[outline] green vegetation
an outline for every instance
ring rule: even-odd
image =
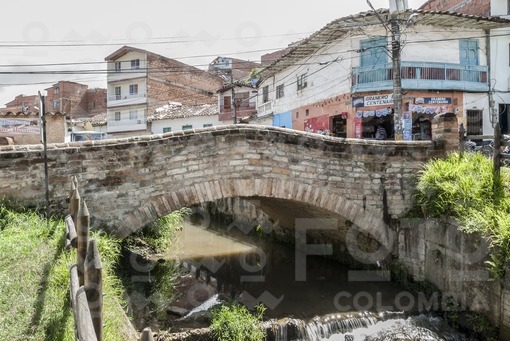
[[[0,205],[0,312],[0,340],[74,340],[74,321],[69,299],[69,267],[76,262],[76,253],[64,251],[64,242],[65,226],[63,220],[51,220],[48,225],[44,218],[34,211],[28,211],[17,213]],[[122,297],[118,280],[112,274],[120,252],[120,242],[105,235],[95,233],[90,236],[98,241],[103,268],[104,314],[104,340],[127,340],[123,311],[119,303]]]
[[[221,341],[257,341],[264,340],[265,336],[265,331],[262,326],[262,319],[265,309],[262,305],[256,306],[256,311],[254,315],[249,312],[247,308],[236,303],[232,303],[231,305],[223,305],[214,311],[211,323],[211,330],[216,340]]]
[[[129,292],[143,293],[149,303],[148,308],[144,307],[139,311],[134,312],[136,319],[135,324],[140,321],[144,324],[149,324],[153,312],[161,327],[168,327],[167,309],[168,303],[176,299],[178,292],[175,288],[175,284],[178,276],[182,275],[178,259],[164,259],[171,257],[160,258],[160,255],[153,258],[154,254],[163,254],[168,253],[175,245],[176,232],[182,228],[183,216],[189,214],[189,209],[181,209],[163,217],[134,234],[125,239],[124,244],[125,248],[143,258],[137,261],[141,264],[146,264],[150,269],[150,273],[145,273],[148,277],[149,281],[133,283],[128,277],[124,276],[124,285]],[[131,273],[132,269],[125,269],[125,273]]]
[[[496,251],[491,253],[491,259],[487,262],[494,277],[499,279],[503,278],[505,271],[505,264],[510,256],[510,197],[509,193],[510,175],[507,170],[502,169],[499,179],[493,176],[493,162],[480,153],[470,154],[466,153],[461,157],[456,153],[452,153],[446,158],[429,162],[421,173],[417,188],[418,190],[417,199],[423,213],[430,217],[441,217],[447,215],[454,217],[459,221],[461,230],[467,233],[481,233],[487,236],[491,246]]]

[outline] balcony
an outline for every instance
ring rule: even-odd
[[[487,66],[468,65],[424,62],[401,62],[401,72],[402,88],[408,90],[450,90],[472,92],[487,92],[489,88],[487,76],[489,71]],[[383,65],[379,65],[367,67],[361,67],[353,68],[352,87],[352,93],[386,90],[392,89],[393,85],[393,78],[392,63]]]
[[[258,106],[257,107],[257,116],[259,117],[263,117],[269,115],[273,113],[273,105],[272,101],[268,101],[270,102],[267,102]]]
[[[108,113],[107,118],[107,133],[121,132],[147,130],[147,121],[145,113],[140,112],[136,114],[125,113],[121,113],[119,117],[117,113]]]
[[[108,102],[107,106],[110,107],[124,106],[129,105],[144,104],[147,102],[146,93],[137,93],[139,94],[125,95],[120,95],[108,96]]]

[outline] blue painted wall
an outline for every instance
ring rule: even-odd
[[[273,120],[272,124],[273,126],[289,128],[292,129],[292,111],[276,114],[273,115]]]

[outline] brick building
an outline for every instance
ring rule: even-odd
[[[490,4],[491,0],[429,0],[419,8],[423,10],[436,11],[440,11],[455,12],[469,15],[484,16],[488,16],[491,14],[490,8]]]
[[[29,96],[21,94],[17,96],[16,95],[15,99],[5,104],[5,111],[9,111],[17,113],[20,112],[28,112],[36,110],[35,108],[38,104],[39,99],[37,95],[29,95]]]
[[[67,81],[60,81],[57,83],[53,84],[53,86],[46,89],[47,94],[45,100],[46,111],[59,111],[65,114],[68,118],[73,119],[77,118],[90,117],[106,111],[106,89],[97,88],[89,90],[88,85]]]
[[[140,135],[149,133],[147,125],[147,116],[158,108],[170,102],[176,102],[186,105],[210,104],[217,103],[216,91],[223,86],[223,78],[208,72],[166,57],[145,50],[132,47],[124,46],[105,58],[108,63],[107,89],[108,93],[107,116],[108,134],[117,136],[134,135]]]

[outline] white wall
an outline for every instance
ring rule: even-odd
[[[167,128],[170,127],[172,132],[182,130],[183,125],[192,125],[192,129],[203,128],[203,124],[212,124],[214,127],[223,124],[218,121],[218,115],[214,115],[210,116],[203,116],[187,118],[181,118],[161,120],[152,121],[152,126],[151,130],[153,134],[159,134],[163,133],[163,128]]]
[[[268,79],[264,80],[259,86],[257,104],[258,108],[263,105],[262,88],[268,85],[269,93],[269,101],[272,105],[271,112],[276,113],[289,111],[302,106],[312,104],[345,93],[351,93],[351,77],[352,68],[360,66],[360,42],[368,37],[383,36],[387,35],[386,31],[382,28],[376,27],[367,27],[362,34],[355,34],[336,41],[333,45],[323,48],[311,56],[297,62],[292,66]],[[460,44],[458,39],[478,37],[483,37],[483,30],[449,29],[420,25],[402,29],[402,42],[404,46],[401,57],[401,61],[451,63],[456,64],[460,63]],[[485,37],[478,39],[480,65],[487,65]],[[298,76],[307,73],[308,87],[298,92],[296,82]],[[276,87],[280,84],[285,84],[285,97],[276,100]],[[388,48],[391,49],[391,39],[388,35]],[[259,111],[259,115],[268,114],[267,109],[265,113]],[[388,64],[392,57],[388,56]]]
[[[464,108],[464,112],[462,113],[462,117],[466,117],[466,110],[474,109],[479,110],[483,110],[483,134],[493,134],[493,130],[492,126],[490,122],[489,115],[490,109],[489,111],[488,93],[464,93],[464,102],[463,104]],[[464,124],[466,127],[466,121],[464,118]],[[460,119],[458,123],[461,123]]]
[[[490,4],[491,8],[491,16],[501,16],[505,18],[508,18],[508,7],[507,0],[491,0]]]
[[[108,70],[108,82],[113,81],[130,78],[140,77],[146,75],[147,62],[147,58],[145,53],[138,52],[129,52],[114,61],[109,61],[107,66]],[[131,60],[135,59],[139,59],[139,70],[136,72],[127,72],[131,70]],[[115,72],[115,62],[122,62],[121,67],[121,72]]]

